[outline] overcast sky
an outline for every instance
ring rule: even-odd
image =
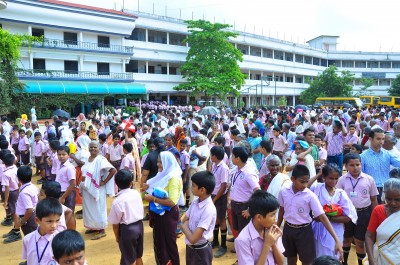
[[[125,8],[149,13],[153,13],[153,4],[155,14],[179,18],[186,19],[191,19],[193,14],[194,19],[204,18],[213,22],[223,22],[234,25],[236,29],[295,42],[302,43],[320,35],[335,35],[340,36],[338,49],[343,50],[395,52],[400,52],[400,21],[398,13],[400,9],[400,2],[395,0],[382,0],[378,1],[366,0],[274,0],[247,0],[243,1],[235,0],[63,0],[67,1],[101,7],[121,9],[124,1]]]

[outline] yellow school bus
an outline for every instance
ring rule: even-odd
[[[349,104],[353,107],[361,107],[363,106],[363,102],[360,98],[352,97],[321,97],[317,98],[315,103],[320,103],[322,107],[329,107],[338,108],[342,109],[344,107],[348,107],[348,103]]]
[[[379,98],[381,97],[377,96],[360,96],[360,98],[365,106],[369,107],[373,106],[377,106],[379,103]]]
[[[379,102],[378,100],[379,105],[388,106],[390,106],[396,108],[400,108],[400,97],[386,96],[382,96],[380,97],[379,98]]]

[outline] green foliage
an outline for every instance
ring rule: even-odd
[[[18,79],[16,73],[17,67],[17,63],[20,58],[20,48],[22,44],[29,47],[36,41],[39,41],[43,38],[39,38],[26,35],[12,34],[7,31],[0,28],[0,58],[1,62],[0,67],[0,114],[7,114],[11,112],[15,113],[18,109],[19,101],[22,101],[20,97],[24,90],[23,84]]]
[[[178,85],[174,89],[178,91],[191,91],[194,95],[203,94],[207,97],[216,96],[222,98],[229,94],[239,95],[239,91],[245,81],[244,76],[241,72],[238,63],[243,61],[243,54],[229,42],[229,38],[234,38],[239,34],[225,30],[231,25],[217,23],[213,24],[208,21],[203,20],[191,21],[186,21],[189,32],[191,33],[183,42],[190,42],[190,48],[186,57],[186,61],[180,70],[186,82]]]
[[[278,101],[277,104],[277,106],[287,106],[287,97],[285,96],[281,96]]]
[[[129,114],[135,113],[139,111],[139,108],[130,106],[126,106],[128,107],[124,107],[123,110],[125,112]]]
[[[374,94],[374,92],[372,91],[368,91],[368,88],[375,84],[375,80],[371,78],[361,78],[360,81],[362,85],[360,88],[360,90],[353,95],[357,97],[364,96],[368,96]]]
[[[388,94],[391,96],[400,96],[400,74],[398,75],[397,75],[395,79],[392,81],[392,85],[391,86],[388,90]]]
[[[352,83],[355,77],[348,71],[344,71],[340,72],[340,76],[337,72],[337,66],[332,65],[327,68],[321,73],[312,81],[308,79],[307,82],[311,86],[304,91],[300,95],[300,100],[305,104],[313,104],[316,98],[321,97],[348,97],[352,96]]]

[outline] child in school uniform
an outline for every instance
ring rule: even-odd
[[[356,252],[359,265],[361,264],[366,255],[365,242],[365,236],[371,215],[372,210],[377,206],[377,195],[379,194],[374,179],[370,176],[362,172],[361,159],[360,155],[356,153],[349,153],[345,155],[344,160],[345,167],[348,171],[346,174],[340,177],[338,182],[337,187],[344,190],[346,192],[356,209],[358,218],[356,224],[350,222],[345,225],[343,248],[344,252],[344,260],[343,264],[347,265],[347,262],[353,239],[354,237],[356,248]]]
[[[181,231],[185,234],[186,252],[186,265],[196,265],[198,264],[211,265],[213,257],[212,247],[208,240],[212,237],[217,215],[216,210],[211,198],[211,194],[215,187],[215,180],[213,174],[207,171],[196,172],[191,178],[192,186],[191,188],[193,195],[199,197],[193,201],[182,220]]]
[[[66,265],[70,264],[79,265],[87,265],[85,258],[85,243],[83,238],[80,233],[74,230],[66,230],[61,232],[56,235],[52,241],[51,246],[53,254],[54,259],[57,263],[53,264]]]
[[[41,179],[45,179],[44,160],[46,152],[46,148],[45,144],[41,139],[41,133],[39,132],[35,132],[34,134],[33,153],[35,161],[36,168],[36,172],[35,176],[40,174],[41,178]]]
[[[35,222],[35,212],[36,205],[38,201],[38,194],[39,192],[37,187],[31,183],[32,175],[32,169],[28,166],[22,166],[18,168],[17,175],[21,185],[16,205],[16,214],[18,217],[18,222],[14,224],[14,228],[17,229],[21,228],[22,231],[25,236],[30,233],[37,229],[37,225]]]
[[[273,195],[265,191],[259,190],[253,193],[249,201],[249,209],[251,221],[241,232],[235,240],[235,245],[238,261],[238,265],[259,264],[266,264],[270,265],[275,264],[283,264],[284,260],[283,254],[284,250],[281,237],[282,236],[282,232],[279,227],[275,225],[277,212],[279,208],[279,203]]]
[[[20,153],[20,164],[22,165],[26,165],[30,164],[30,143],[28,138],[25,134],[25,131],[21,129],[22,130],[19,130],[18,152]]]
[[[14,125],[13,128],[13,130],[10,136],[10,143],[13,149],[15,154],[17,157],[17,162],[19,162],[20,156],[20,154],[18,150],[19,138],[19,127],[16,125]]]
[[[291,186],[282,188],[278,196],[280,207],[278,220],[277,224],[280,228],[284,218],[286,222],[284,224],[282,241],[285,249],[284,255],[288,258],[288,265],[296,265],[298,256],[303,265],[310,264],[316,258],[316,254],[314,236],[311,224],[313,220],[309,214],[312,210],[314,218],[321,222],[335,240],[335,253],[339,253],[342,258],[342,245],[326,215],[317,197],[312,191],[307,188],[308,183],[310,179],[310,173],[308,169],[305,165],[296,165],[293,170],[291,178],[292,182]]]
[[[53,181],[55,181],[57,171],[60,165],[60,161],[58,160],[57,151],[60,145],[60,143],[58,140],[54,140],[50,142],[49,147],[50,147],[49,150],[48,154],[47,163],[50,169],[49,175],[50,175],[48,180]]]
[[[4,206],[6,210],[6,218],[1,224],[4,226],[11,226],[17,222],[16,207],[16,203],[18,198],[19,192],[19,181],[17,175],[17,168],[14,164],[16,158],[10,153],[3,156],[3,163],[5,164],[5,168],[3,172],[2,181],[3,190],[4,194]],[[18,227],[18,229],[14,227],[11,231],[2,237],[5,238],[4,243],[9,243],[23,239],[22,238]]]
[[[188,189],[188,182],[189,184],[188,178],[190,166],[189,167],[190,161],[190,157],[187,151],[186,152],[187,148],[188,142],[185,138],[180,141],[180,145],[179,147],[181,151],[180,152],[180,166],[183,173],[182,174],[183,193],[186,195],[185,198],[186,199],[185,203],[185,207],[188,208],[189,206],[190,197],[190,193]]]
[[[113,226],[113,230],[121,252],[121,258],[120,263],[121,265],[142,264],[143,247],[144,229],[142,220],[144,215],[143,205],[140,193],[134,189],[132,189],[133,183],[133,175],[131,171],[122,168],[115,176],[115,182],[120,190],[112,204],[108,218],[108,220]]]
[[[57,227],[62,211],[62,207],[59,201],[53,198],[47,198],[37,203],[35,221],[39,226],[37,230],[24,237],[22,249],[22,259],[27,260],[27,264],[54,264],[53,257],[53,252],[51,246],[52,241],[58,232]]]
[[[124,155],[122,146],[120,144],[121,137],[119,134],[115,133],[112,137],[113,141],[111,145],[109,145],[107,151],[107,155],[106,157],[109,162],[117,169],[120,168],[121,162],[123,155]]]
[[[100,148],[102,156],[106,157],[108,148],[108,144],[106,143],[107,139],[107,136],[104,134],[100,134],[98,138],[99,138]]]
[[[214,144],[215,146],[219,146],[223,147],[225,152],[224,151],[224,156],[223,160],[226,165],[229,165],[229,158],[226,152],[225,147],[225,138],[223,136],[219,136],[214,139]]]
[[[38,196],[38,201],[41,201],[46,198],[56,198],[58,201],[61,195],[61,184],[55,181],[47,181],[45,182],[44,182],[40,190],[40,192]],[[56,229],[60,232],[69,229],[75,230],[76,228],[76,220],[74,215],[71,209],[70,209],[64,205],[61,205],[63,210],[62,214],[61,214],[59,223]]]
[[[229,177],[229,167],[225,164],[223,160],[225,152],[224,148],[221,146],[213,146],[210,151],[211,155],[212,167],[212,171],[214,175],[216,184],[211,196],[217,211],[217,215],[216,224],[214,228],[213,237],[212,247],[214,248],[218,247],[217,251],[213,256],[217,258],[222,256],[226,253],[227,249],[226,243],[227,233],[226,217],[227,209],[227,185]],[[219,230],[221,230],[221,246],[219,243]]]
[[[60,164],[57,170],[56,177],[55,181],[60,182],[62,195],[59,199],[60,202],[69,208],[74,212],[75,211],[76,197],[76,193],[75,189],[76,183],[76,172],[75,168],[69,160],[69,155],[70,149],[66,146],[59,146],[57,149],[57,156]]]
[[[308,186],[317,196],[322,206],[330,204],[340,206],[341,213],[336,216],[327,216],[341,242],[343,242],[344,228],[344,224],[351,222],[356,223],[357,221],[357,215],[356,210],[345,191],[336,187],[338,180],[342,173],[342,172],[337,165],[332,163],[324,166],[320,172],[309,181]],[[313,222],[312,226],[314,234],[316,249],[316,253],[317,257],[327,255],[339,258],[334,252],[334,243],[333,238],[327,235],[327,230],[323,227],[322,223],[317,221],[318,222]],[[322,176],[324,183],[313,183]]]
[[[133,146],[131,143],[125,143],[123,146],[124,157],[122,159],[120,167],[120,170],[125,169],[129,171],[133,174],[135,180],[136,171],[135,170],[135,160],[132,154]]]

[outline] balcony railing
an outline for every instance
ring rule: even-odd
[[[69,40],[51,39],[46,38],[42,41],[37,41],[32,43],[30,47],[45,48],[59,48],[66,49],[87,50],[94,51],[109,52],[120,53],[133,54],[133,47],[119,45],[107,44],[96,43],[90,42],[85,42]],[[27,43],[23,43],[23,46],[27,46],[30,45],[26,42]]]
[[[102,80],[104,79],[109,80],[129,80],[129,81],[133,80],[133,73],[123,73],[101,72],[77,71],[49,70],[23,69],[25,70],[20,70],[16,73],[20,79],[34,79],[49,80],[53,79],[60,80],[84,80],[88,79],[97,80],[95,79]]]

